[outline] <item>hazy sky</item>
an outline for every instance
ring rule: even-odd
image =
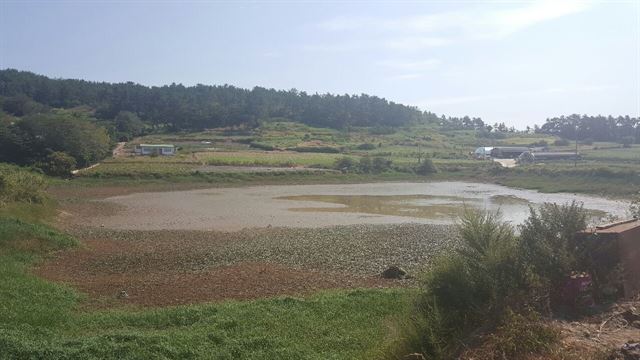
[[[283,89],[295,88],[309,92],[368,93],[446,115],[480,116],[489,123],[502,122],[521,128],[544,121],[546,117],[574,113],[640,115],[640,0],[595,2],[549,1],[376,1],[257,1],[253,2],[207,1],[0,1],[0,68],[16,68],[55,77],[115,82],[132,81],[148,85],[176,84],[230,84],[242,87],[262,86]]]

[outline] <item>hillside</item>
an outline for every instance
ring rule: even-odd
[[[18,116],[41,110],[43,106],[57,108],[67,108],[86,106],[94,110],[97,119],[112,120],[122,111],[132,112],[153,127],[168,127],[175,130],[193,130],[226,126],[255,126],[261,120],[272,118],[282,118],[320,127],[343,128],[351,126],[397,126],[415,123],[436,122],[440,120],[435,114],[366,94],[356,95],[310,94],[295,89],[279,90],[257,87],[245,89],[229,85],[207,85],[185,86],[178,84],[148,87],[130,82],[117,84],[69,79],[53,79],[29,72],[8,69],[0,71],[0,96],[5,97],[3,107],[5,111]]]

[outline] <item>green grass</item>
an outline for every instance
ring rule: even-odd
[[[337,154],[313,153],[281,152],[277,151],[270,151],[268,152],[211,152],[201,157],[202,161],[209,165],[255,166],[293,167],[294,166],[312,166],[329,168],[332,167],[336,160],[345,155]]]
[[[637,165],[627,166],[621,166],[609,164],[579,162],[575,168],[572,162],[558,162],[549,164],[525,166],[508,169],[494,168],[489,176],[490,180],[504,185],[538,190],[544,192],[567,192],[586,193],[622,197],[636,193],[640,187],[640,169]]]
[[[67,313],[76,301],[78,295],[66,287],[55,285],[39,279],[27,273],[27,268],[42,255],[54,250],[64,249],[76,245],[75,240],[44,225],[28,223],[14,218],[0,217],[0,324],[0,328],[33,327],[48,327],[66,321]]]
[[[74,239],[44,224],[32,223],[2,216],[0,220],[0,359],[292,359],[349,359],[368,358],[385,339],[387,318],[407,312],[412,298],[411,290],[393,289],[374,289],[324,292],[305,297],[283,297],[250,301],[230,301],[219,303],[149,309],[131,307],[111,310],[90,311],[79,306],[84,295],[66,286],[47,282],[29,273],[29,267],[53,252],[78,245]]]
[[[591,159],[601,161],[607,161],[611,162],[620,161],[635,161],[637,165],[640,161],[640,145],[635,145],[629,148],[623,148],[619,146],[616,148],[602,148],[586,150],[582,151],[583,156],[587,159]]]
[[[178,307],[152,310],[117,310],[75,314],[56,327],[19,326],[0,331],[0,346],[13,358],[93,358],[146,359],[150,358],[193,359],[347,359],[366,358],[385,337],[384,320],[407,310],[410,294],[407,290],[353,290],[355,291],[329,292],[305,298],[284,297],[264,300]]]
[[[139,161],[131,162],[117,161],[103,163],[93,168],[78,173],[80,177],[155,177],[157,178],[175,176],[189,176],[201,165],[185,163],[177,163],[159,162],[149,161],[150,162]]]

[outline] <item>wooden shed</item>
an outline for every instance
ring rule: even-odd
[[[593,256],[593,261],[602,268],[615,269],[617,277],[619,276],[618,283],[621,288],[618,295],[630,298],[640,293],[640,219],[632,219],[586,229],[578,234],[578,241],[589,241],[596,245],[594,248],[598,249]],[[602,278],[608,274],[600,274]]]

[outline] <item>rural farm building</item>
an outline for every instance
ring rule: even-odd
[[[478,147],[474,152],[473,154],[474,158],[483,160],[487,159],[491,157],[491,152],[493,149],[493,147]]]
[[[577,234],[577,241],[589,241],[592,248],[597,249],[593,252],[592,261],[600,271],[596,276],[601,284],[609,287],[616,291],[617,295],[629,298],[637,295],[640,291],[640,219],[632,219],[587,229]]]
[[[139,155],[175,155],[176,151],[175,145],[169,144],[140,144],[135,147],[135,153]]]
[[[518,162],[524,162],[522,163],[533,162],[545,161],[562,160],[580,160],[581,158],[580,154],[573,152],[523,152],[518,158]]]
[[[496,158],[516,158],[525,152],[531,151],[531,149],[527,147],[494,147],[491,151],[491,157]]]

